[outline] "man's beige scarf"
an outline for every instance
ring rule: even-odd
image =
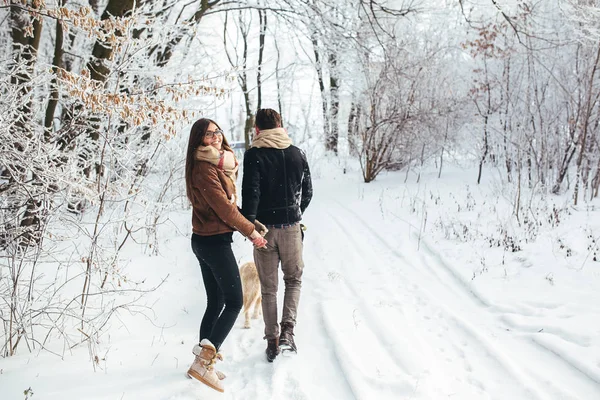
[[[292,142],[284,128],[275,128],[273,129],[261,130],[255,135],[252,143],[252,147],[263,148],[269,148],[284,149],[289,147],[292,143]]]
[[[200,161],[206,161],[216,166],[223,171],[230,180],[233,188],[231,193],[227,190],[227,186],[224,181],[223,183],[231,203],[236,203],[236,186],[235,182],[239,165],[233,152],[225,150],[221,152],[213,146],[199,146],[196,151],[196,159]]]

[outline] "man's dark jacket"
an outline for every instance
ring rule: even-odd
[[[312,185],[309,167],[304,152],[295,146],[292,145],[285,149],[251,147],[244,155],[244,164],[242,188],[242,214],[252,222],[256,219],[267,225],[288,224],[299,222],[312,197]]]

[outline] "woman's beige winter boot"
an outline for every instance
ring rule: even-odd
[[[217,360],[222,360],[221,355],[216,350],[213,344],[207,339],[203,339],[199,345],[194,346],[193,353],[196,356],[194,361],[187,373],[190,377],[195,379],[220,392],[224,392],[224,389],[218,374],[213,367]]]

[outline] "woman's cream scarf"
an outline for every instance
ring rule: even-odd
[[[252,147],[265,148],[269,148],[284,149],[290,146],[292,142],[284,128],[275,128],[273,129],[261,130],[255,135],[252,143]]]
[[[225,182],[221,182],[224,186],[231,203],[236,203],[236,186],[235,181],[237,177],[237,173],[239,166],[239,164],[234,155],[233,152],[225,150],[221,151],[212,146],[199,146],[196,151],[196,159],[200,161],[206,161],[216,166],[223,171],[230,180],[233,187],[233,191],[231,194],[227,189]]]

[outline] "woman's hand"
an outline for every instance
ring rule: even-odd
[[[267,241],[258,231],[254,230],[250,236],[250,239],[255,247],[260,248],[266,248]]]

